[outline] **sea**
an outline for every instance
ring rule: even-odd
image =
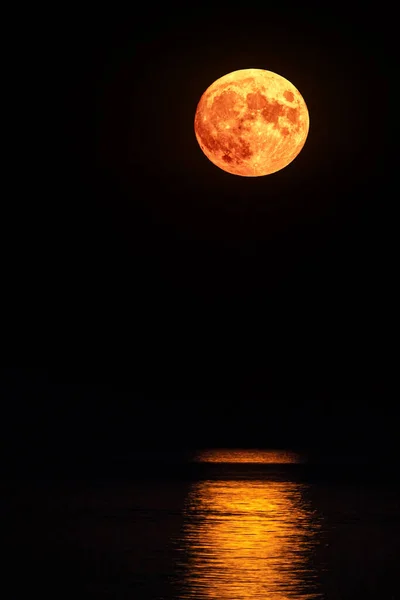
[[[66,477],[40,477],[27,480],[5,479],[1,485],[2,536],[3,542],[2,583],[4,598],[82,598],[148,600],[400,600],[400,501],[398,479],[388,470],[353,457],[317,458],[299,452],[270,449],[224,449],[218,448],[179,453],[164,450],[138,452],[122,460],[112,469]]]

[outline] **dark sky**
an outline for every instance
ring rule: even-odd
[[[373,444],[393,431],[393,363],[395,300],[394,206],[397,198],[394,163],[397,120],[393,15],[374,6],[353,14],[348,7],[325,3],[321,9],[274,5],[241,10],[198,3],[183,9],[167,3],[163,9],[149,2],[145,8],[76,10],[44,17],[27,56],[26,92],[36,112],[24,162],[38,164],[30,193],[18,206],[20,224],[10,263],[20,307],[14,311],[16,324],[29,314],[21,339],[29,338],[33,360],[51,367],[16,371],[5,388],[5,426],[8,448],[56,448],[61,452],[127,449],[132,445],[172,442],[183,447],[191,443],[320,444],[338,439]],[[289,167],[271,176],[255,178],[234,177],[216,168],[202,153],[194,136],[193,121],[199,97],[215,79],[233,70],[253,67],[275,71],[290,80],[301,92],[310,110],[310,133],[304,149]]]

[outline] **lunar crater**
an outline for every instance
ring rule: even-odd
[[[290,102],[293,102],[294,100],[294,93],[289,90],[285,90],[284,94],[283,94],[286,100]]]
[[[259,110],[263,108],[268,105],[268,101],[266,97],[259,92],[253,92],[247,94],[246,99],[248,108],[251,109]]]

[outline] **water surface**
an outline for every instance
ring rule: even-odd
[[[319,600],[400,600],[398,588],[398,562],[400,554],[400,503],[395,477],[366,477],[366,469],[354,464],[344,478],[337,477],[338,468],[322,477],[304,467],[304,456],[280,451],[208,450],[185,459],[184,469],[177,469],[164,460],[158,469],[154,455],[147,461],[142,454],[140,474],[133,463],[123,477],[72,480],[2,483],[3,538],[6,550],[3,572],[11,578],[15,598],[27,593],[54,598],[128,598],[134,600],[261,600]]]

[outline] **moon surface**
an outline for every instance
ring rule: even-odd
[[[295,86],[283,77],[270,71],[259,69],[244,69],[229,73],[215,81],[203,94],[197,106],[194,125],[196,137],[201,149],[210,161],[222,170],[232,174],[249,177],[263,176],[281,170],[294,160],[304,146],[309,130],[309,114],[305,101]]]

